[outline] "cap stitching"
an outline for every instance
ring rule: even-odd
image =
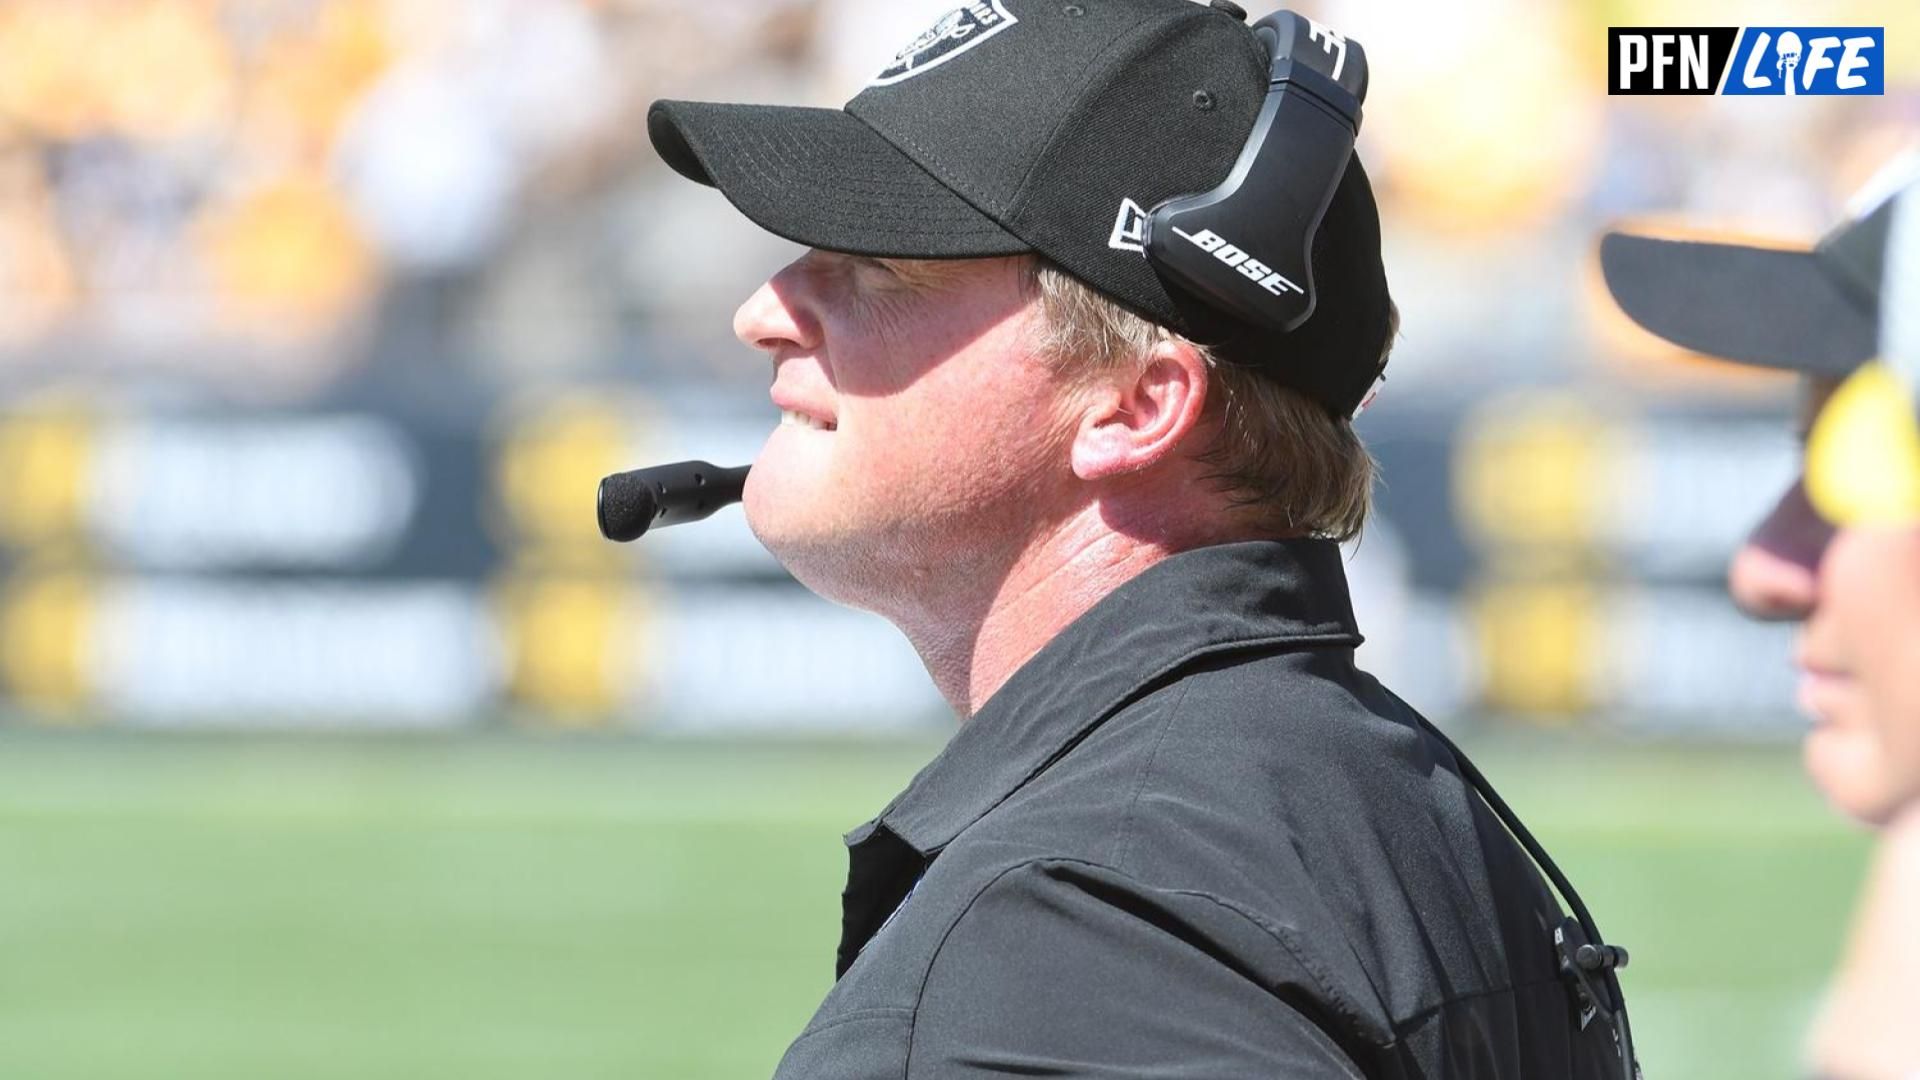
[[[833,184],[817,181],[810,170],[803,169],[795,175],[784,175],[769,165],[763,152],[780,153],[779,147],[764,139],[755,145],[743,141],[735,144],[741,151],[747,165],[763,180],[775,182],[776,186],[797,186],[816,191],[837,192],[852,186],[859,186],[882,193],[920,193],[924,188],[905,182],[896,182],[872,176],[838,178]],[[960,222],[977,220],[977,211],[969,215],[959,208],[926,205],[923,209]],[[786,164],[801,164],[804,159],[813,157],[790,133],[782,133],[781,137],[800,150],[800,153],[784,155]],[[904,212],[876,207],[876,212],[883,212],[885,216],[899,218],[911,216]]]
[[[957,212],[952,208],[927,205],[911,210],[903,210],[886,207],[863,208],[860,213],[842,214],[830,204],[821,208],[820,216],[844,224],[871,224],[877,219],[882,222],[903,221],[926,226],[929,215],[954,224],[975,224],[981,220],[976,216]],[[737,142],[743,165],[762,181],[828,192],[844,190],[842,186],[815,182],[809,177],[799,178],[783,176],[769,167],[756,147]],[[950,230],[932,228],[900,229],[883,226],[884,231],[897,235],[941,235]],[[911,192],[917,189],[904,185],[890,190]]]
[[[938,157],[908,132],[893,136],[881,131],[862,117],[849,111],[849,115],[867,126],[883,139],[897,146],[903,144],[920,155],[911,160],[968,203],[998,219],[1010,216],[1008,205],[983,193],[964,191],[943,167],[936,167]],[[1184,12],[1165,23],[1149,23],[1132,27],[1114,37],[1085,65],[1080,86],[1081,93],[1091,77],[1090,72],[1123,41],[1162,25],[1175,25],[1190,14]],[[1029,165],[1027,174],[1016,187],[1012,202],[1016,203],[1024,192],[1035,164],[1045,156],[1067,114],[1075,112],[1070,106],[1048,134],[1033,164]],[[1071,100],[1075,106],[1081,100],[1078,91]],[[1208,9],[1200,8],[1196,12],[1205,13]],[[932,164],[922,158],[935,159]]]
[[[1010,202],[1003,203],[984,194],[961,191],[960,185],[951,179],[944,168],[936,168],[920,158],[938,158],[909,133],[900,133],[896,140],[917,152],[916,163],[970,204],[983,205],[997,218],[1011,217],[1010,205],[1017,205],[1029,185],[1034,169],[1045,158],[1067,117],[1075,112],[1094,71],[1106,57],[1123,44],[1154,30],[1176,25],[1193,14],[1203,13],[1208,9],[1197,9],[1195,13],[1183,12],[1172,19],[1135,25],[1116,35],[1083,66],[1080,82],[1067,109],[1062,112],[1041,144],[1041,148],[1016,187]],[[893,143],[896,139],[868,124],[883,139]],[[849,113],[863,123],[867,122],[856,114]]]
[[[1095,72],[1102,69],[1102,62],[1111,54],[1133,44],[1134,39],[1156,32],[1171,31],[1198,17],[1214,14],[1210,8],[1196,6],[1190,11],[1183,11],[1162,21],[1140,24],[1115,37],[1085,65],[1069,106],[1056,119],[1014,191],[1011,201],[1012,205],[1020,205],[1027,193],[1042,162],[1047,160],[1069,118],[1079,114],[1081,105]]]
[[[924,204],[911,210],[900,210],[884,207],[867,207],[856,213],[842,214],[830,204],[820,210],[819,218],[835,225],[859,225],[886,237],[943,237],[952,235],[954,225],[976,226],[971,235],[979,237],[994,237],[1007,231],[990,220],[983,221],[978,209],[969,213],[962,209]],[[740,163],[762,181],[778,186],[801,186],[813,191],[836,192],[844,190],[843,185],[818,183],[803,171],[797,177],[784,175],[769,167],[762,151],[778,153],[778,148],[767,139],[731,139],[732,146],[740,152]],[[912,185],[902,184],[881,189],[913,193],[924,190]],[[789,133],[780,134],[794,146],[805,147]],[[890,222],[908,222],[921,227],[901,229]],[[930,217],[947,228],[928,227]]]
[[[984,195],[962,191],[960,186],[946,175],[944,169],[938,169],[917,158],[911,158],[915,164],[926,171],[956,195],[983,212],[996,217],[1006,216],[1006,208],[998,202]],[[909,135],[901,134],[898,140],[924,157],[932,156],[928,150]]]
[[[686,140],[711,180],[715,170],[701,151],[702,143],[709,152],[725,148],[739,152],[742,165],[750,168],[755,176],[776,186],[800,186],[814,191],[837,192],[855,184],[865,189],[883,193],[899,192],[916,194],[925,190],[923,186],[904,181],[898,182],[875,176],[837,178],[833,184],[815,182],[810,166],[828,156],[816,152],[813,146],[784,127],[772,133],[780,142],[757,130],[742,128],[714,132],[708,140]],[[979,211],[969,208],[923,204],[920,209],[949,221],[971,223],[979,221]],[[765,157],[769,152],[781,159],[775,163],[799,167],[796,173],[784,174],[771,167]],[[893,217],[907,216],[896,212]]]
[[[882,177],[865,176],[861,177],[848,177],[844,180],[868,184],[883,190],[906,192],[918,192],[924,190],[921,186],[905,181],[894,181]],[[800,150],[802,156],[813,157],[808,152],[809,148],[790,132],[780,132],[779,135]],[[817,190],[838,191],[843,183],[821,184],[808,174],[804,182]],[[770,179],[781,179],[778,175],[762,171],[762,175]],[[771,150],[776,148],[766,143],[765,148]],[[907,158],[909,164],[918,165]]]

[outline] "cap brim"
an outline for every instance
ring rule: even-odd
[[[949,189],[863,122],[841,110],[660,100],[649,111],[648,126],[652,144],[668,165],[685,177],[720,190],[745,216],[770,232],[811,247],[857,255],[898,258],[966,258],[1026,253],[1032,248]]]
[[[1877,324],[1873,314],[1863,311],[1812,252],[1617,233],[1606,234],[1601,245],[1601,263],[1606,282],[1618,305],[1642,328],[1689,350],[1747,364],[1826,375],[1843,375],[1876,353]]]

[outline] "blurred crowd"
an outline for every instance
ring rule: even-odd
[[[760,33],[778,19],[777,5],[658,3],[599,4],[556,0],[386,2],[382,0],[27,0],[0,5],[0,340],[16,368],[185,367],[189,374],[235,384],[309,381],[296,365],[348,365],[367,354],[348,333],[378,321],[386,296],[435,280],[449,293],[485,292],[492,277],[539,278],[541,251],[526,235],[588,203],[602,216],[624,211],[616,188],[634,163],[644,102],[670,85],[742,58],[718,45],[730,37],[755,41],[755,63],[788,47]],[[602,305],[601,321],[636,303],[582,275],[560,287],[571,307],[541,320],[551,325]],[[748,35],[715,31],[752,21]]]
[[[839,103],[940,4],[874,0],[6,0],[0,13],[0,388],[100,371],[177,376],[241,396],[300,396],[357,367],[391,361],[504,383],[647,373],[698,379],[742,374],[724,360],[726,313],[782,249],[725,214],[717,196],[667,183],[644,138],[644,108],[659,95]],[[1300,5],[1366,42],[1376,75],[1362,146],[1386,205],[1394,281],[1407,317],[1399,380],[1527,377],[1656,348],[1620,326],[1577,270],[1596,226],[1621,214],[1670,213],[1791,234],[1813,228],[1915,122],[1914,12],[1904,4],[1827,4],[1821,17],[1888,26],[1890,95],[1883,99],[1806,99],[1791,103],[1605,97],[1603,44],[1608,23],[1677,21],[1681,4],[1475,0],[1447,5],[1316,0]],[[1727,8],[1727,23],[1760,17],[1751,5]],[[1684,22],[1714,21],[1690,5]]]
[[[788,661],[823,684],[804,694],[774,692],[793,670],[736,671],[737,703],[681,702],[687,723],[798,724],[794,701],[841,699],[857,682],[875,726],[927,715],[911,657],[864,681],[830,662],[832,641],[880,650],[871,621],[800,597],[733,514],[699,533],[617,551],[592,531],[592,484],[609,471],[677,457],[746,461],[772,424],[764,365],[731,338],[733,308],[795,250],[660,164],[646,137],[645,110],[658,97],[840,105],[950,0],[0,0],[0,702],[253,723],[303,716],[415,714],[463,724],[500,707],[670,725],[676,669],[722,661],[787,605],[820,650]],[[1920,8],[1884,0],[1828,0],[1820,19],[1886,28],[1885,97],[1657,98],[1605,94],[1607,26],[1800,22],[1813,16],[1787,0],[1303,1],[1295,6],[1364,42],[1373,75],[1359,147],[1382,203],[1388,274],[1403,321],[1385,393],[1360,426],[1383,465],[1382,511],[1353,565],[1372,666],[1436,716],[1599,717],[1660,732],[1788,731],[1782,633],[1740,623],[1723,605],[1719,560],[1791,465],[1789,381],[1697,360],[1631,325],[1605,296],[1593,253],[1602,227],[1646,216],[1804,239],[1839,217],[1844,196],[1920,130]],[[398,666],[387,698],[341,693],[333,673],[389,657],[382,630],[415,617],[454,647]],[[158,626],[200,627],[171,637],[236,642],[183,657],[116,646]],[[309,613],[310,639],[255,634],[254,609]],[[694,588],[743,588],[731,605]]]

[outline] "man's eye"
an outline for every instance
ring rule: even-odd
[[[862,282],[878,287],[893,289],[905,287],[908,283],[893,265],[882,259],[866,257],[854,257],[851,262],[856,273]]]

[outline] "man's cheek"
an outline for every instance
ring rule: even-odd
[[[855,423],[844,424],[837,434],[833,466],[836,483],[844,486],[849,499],[867,507],[884,507],[889,514],[916,512],[912,509],[938,501],[941,487],[952,482],[964,449],[954,445],[952,432],[943,428],[937,419],[907,413],[857,416]]]
[[[1878,737],[1887,759],[1887,769],[1897,785],[1903,802],[1920,801],[1920,641],[1912,640],[1920,635],[1909,629],[1899,647],[1885,658],[1885,667],[1879,674],[1880,692],[1875,703]]]

